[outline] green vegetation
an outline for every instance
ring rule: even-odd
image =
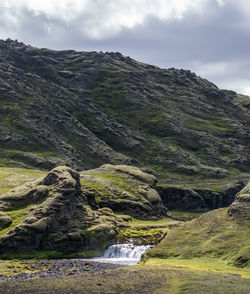
[[[43,176],[47,173],[45,171],[30,169],[18,168],[4,167],[0,167],[0,195],[5,193],[7,192],[11,189],[15,187],[23,184],[27,182],[32,181],[39,178]]]
[[[28,214],[29,213],[29,209],[32,205],[29,206],[24,208],[22,208],[15,210],[10,211],[6,211],[6,214],[10,216],[12,220],[12,223],[6,228],[0,231],[0,237],[2,236],[9,231],[22,222]]]
[[[250,269],[248,268],[238,268],[234,266],[228,264],[225,260],[212,258],[194,258],[190,259],[174,258],[161,259],[157,258],[151,258],[147,260],[146,260],[145,264],[148,265],[169,265],[179,267],[188,268],[189,270],[196,271],[200,271],[215,272],[223,274],[227,274],[238,275],[244,278],[250,279]]]
[[[204,214],[197,219],[184,223],[169,231],[167,237],[159,244],[148,253],[148,257],[159,258],[171,258],[176,257],[184,259],[190,259],[198,257],[205,257],[223,259],[228,263],[232,263],[237,266],[249,266],[248,262],[249,258],[249,251],[245,250],[249,247],[249,225],[247,221],[240,221],[239,223],[228,216],[226,208],[221,208]],[[239,252],[244,249],[245,248],[244,254],[248,254],[247,258],[240,259]],[[235,263],[235,260],[241,260],[240,264]]]
[[[134,293],[142,294],[146,293],[151,294],[185,294],[202,293],[213,294],[217,293],[224,294],[236,294],[240,293],[245,294],[249,294],[250,280],[242,278],[240,276],[232,274],[225,269],[225,273],[190,269],[184,266],[174,266],[166,264],[149,264],[133,267],[129,267],[108,271],[86,272],[81,275],[65,275],[60,277],[37,279],[25,281],[7,281],[1,284],[0,293],[9,294],[15,293],[20,294],[24,294],[34,293],[39,294],[52,292],[63,294],[70,293],[74,294],[81,293],[97,294],[104,293],[114,294],[119,293],[123,294]],[[16,264],[16,269],[20,271],[25,267],[25,263],[20,265]],[[29,264],[26,270],[29,270]]]
[[[97,171],[99,170],[91,172],[88,171],[84,174],[88,175],[105,180],[106,181],[102,183],[105,185],[110,186],[119,188],[119,189],[127,191],[135,196],[138,196],[138,188],[128,177],[128,175],[121,173],[115,173],[111,171],[107,172],[103,171]],[[91,184],[96,185],[97,190],[101,188],[106,195],[105,190],[107,191],[100,183],[96,182]]]
[[[195,210],[186,211],[180,210],[168,210],[168,215],[174,219],[181,221],[188,221],[197,218],[201,215],[209,211],[206,209],[197,209]]]
[[[140,227],[138,227],[126,229],[121,231],[117,237],[119,242],[124,243],[128,242],[142,245],[146,245],[150,244],[151,245],[156,244],[166,229],[162,228],[152,228],[144,226]]]
[[[62,252],[56,251],[41,251],[31,250],[31,251],[11,253],[6,254],[4,253],[0,254],[0,260],[1,260],[0,264],[4,261],[8,260],[12,260],[9,263],[15,262],[15,260],[33,260],[54,259],[61,259],[82,258],[90,258],[102,255],[102,251],[89,250],[87,251],[81,251],[67,254]],[[1,271],[0,274],[1,276]]]

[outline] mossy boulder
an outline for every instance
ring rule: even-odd
[[[0,230],[1,230],[9,226],[12,222],[12,220],[10,216],[9,216],[5,213],[1,211],[0,212]]]
[[[108,207],[117,212],[122,212],[137,218],[158,218],[166,215],[167,211],[167,207],[164,207],[161,199],[158,193],[155,189],[155,184],[158,182],[155,176],[144,172],[138,168],[133,166],[115,165],[106,164],[97,169],[81,172],[81,181],[83,192],[85,188],[89,193],[91,192],[96,195],[95,199],[97,202],[96,204],[101,207]]]
[[[246,187],[241,190],[237,195],[235,200],[231,205],[228,210],[228,212],[229,216],[230,216],[237,220],[244,221],[250,221],[250,181],[246,186]]]
[[[116,236],[118,232],[118,228],[126,226],[124,219],[117,216],[108,208],[97,209],[92,203],[88,201],[88,193],[81,190],[80,179],[79,173],[67,167],[62,166],[56,168],[51,171],[44,177],[37,180],[16,188],[0,196],[2,211],[0,215],[0,223],[1,227],[0,236],[0,253],[11,251],[44,250],[55,250],[67,253],[82,250],[102,251]]]

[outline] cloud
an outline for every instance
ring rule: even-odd
[[[249,51],[250,43],[250,0],[113,0],[0,0],[0,38],[8,38],[17,39],[31,45],[56,49],[66,49],[108,51],[118,51],[140,61],[164,67],[173,67],[189,69],[206,78],[223,88],[227,88],[250,94],[248,83],[250,79],[250,55]]]
[[[0,11],[4,10],[6,14],[6,18],[11,20],[12,25],[16,24],[16,28],[18,31],[18,25],[22,24],[22,19],[19,19],[20,12],[25,12],[34,18],[41,17],[44,22],[54,21],[63,22],[70,26],[78,25],[82,34],[90,38],[101,39],[115,35],[125,28],[131,29],[138,25],[142,24],[149,17],[155,17],[162,21],[182,20],[190,11],[198,13],[202,13],[207,2],[216,0],[153,0],[52,0],[2,0],[0,4]]]

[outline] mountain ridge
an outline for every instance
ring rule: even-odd
[[[249,148],[250,98],[231,91],[218,89],[213,83],[198,77],[190,71],[173,69],[163,69],[136,61],[119,53],[78,52],[73,50],[56,51],[48,49],[40,49],[10,40],[0,41],[0,114],[2,118],[0,125],[1,165],[20,165],[48,169],[64,164],[80,170],[94,168],[106,163],[117,164],[131,164],[153,170],[164,179],[173,173],[178,178],[186,177],[225,178],[249,172],[250,152]]]

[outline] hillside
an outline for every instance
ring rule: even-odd
[[[178,180],[185,178],[230,178],[250,171],[250,147],[249,142],[250,110],[250,100],[248,96],[239,95],[232,91],[220,90],[213,84],[186,70],[164,69],[141,63],[117,53],[62,51],[35,48],[16,41],[0,41],[0,166],[40,167],[46,170],[62,164],[80,170],[95,168],[105,163],[118,164],[131,164],[152,169],[163,179],[167,177]]]
[[[220,264],[225,261],[239,267],[249,267],[250,253],[250,242],[249,238],[250,234],[249,224],[250,216],[250,182],[237,195],[235,200],[229,207],[217,209],[204,214],[198,218],[188,222],[183,223],[168,231],[165,238],[155,247],[147,253],[149,257],[158,258],[179,258],[181,259],[208,258],[218,259]]]

